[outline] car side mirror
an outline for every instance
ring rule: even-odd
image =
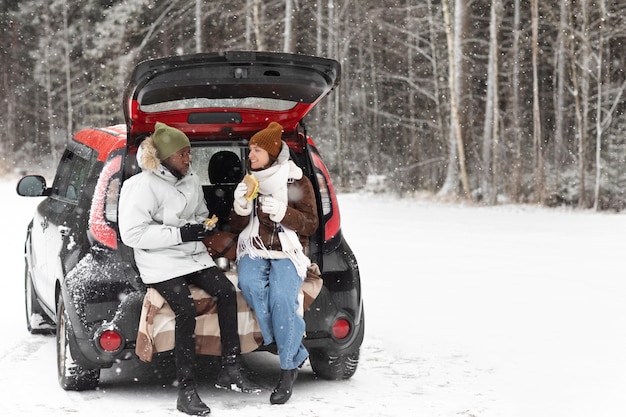
[[[18,182],[16,190],[18,195],[22,196],[31,197],[37,197],[49,195],[49,190],[46,185],[46,181],[44,177],[40,175],[28,175],[21,178]]]

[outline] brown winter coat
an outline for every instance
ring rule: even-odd
[[[293,182],[288,185],[288,205],[285,216],[279,223],[296,232],[307,256],[308,256],[309,238],[318,228],[319,222],[315,195],[312,184],[308,178],[304,176],[302,178]],[[278,235],[277,223],[271,220],[268,214],[262,212],[260,208],[260,204],[256,198],[253,202],[256,206],[253,210],[257,213],[259,220],[259,235],[266,249],[271,250],[280,251],[281,247]],[[244,216],[239,216],[233,208],[230,217],[230,222],[233,232],[240,233],[248,224],[250,219],[250,215]]]

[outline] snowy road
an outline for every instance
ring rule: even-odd
[[[247,354],[246,362],[251,378],[266,389],[259,395],[232,393],[211,388],[217,371],[210,361],[203,362],[200,395],[212,407],[212,415],[245,417],[316,416],[396,417],[400,415],[466,417],[602,417],[626,415],[623,393],[626,386],[626,281],[626,268],[623,254],[626,216],[517,207],[468,207],[354,194],[340,196],[343,230],[359,261],[364,288],[366,315],[366,336],[357,373],[348,381],[316,381],[307,363],[299,376],[292,399],[285,406],[270,406],[268,397],[279,369],[277,359],[269,353]],[[0,348],[0,387],[3,416],[128,415],[183,415],[175,410],[175,389],[171,385],[174,373],[171,365],[155,374],[155,367],[132,361],[103,372],[101,386],[93,392],[64,392],[56,382],[54,336],[30,336],[25,329],[23,306],[23,235],[36,201],[15,196],[13,182],[0,182],[3,197],[3,238],[5,276],[0,285],[5,300],[0,309],[5,336]]]

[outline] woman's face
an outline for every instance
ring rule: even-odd
[[[262,148],[256,145],[250,145],[249,148],[250,151],[249,156],[250,166],[252,170],[259,170],[264,168],[268,166],[270,161],[269,153]]]

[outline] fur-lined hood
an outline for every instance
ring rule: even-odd
[[[158,168],[162,161],[158,157],[158,152],[154,144],[152,136],[150,136],[141,143],[137,152],[137,160],[139,167],[143,170],[151,172],[156,172]]]

